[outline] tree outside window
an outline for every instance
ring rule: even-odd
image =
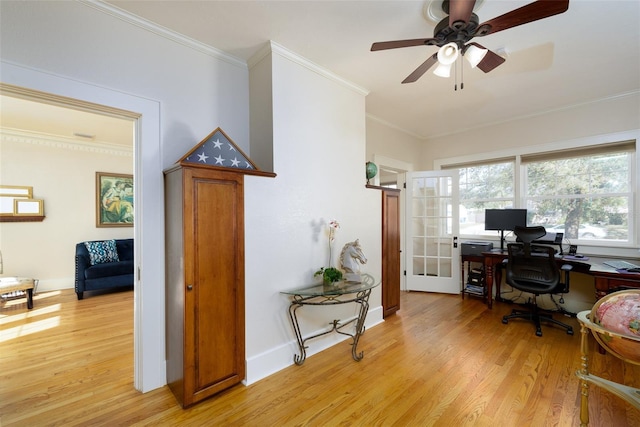
[[[477,236],[491,236],[496,232],[484,230],[484,210],[491,209],[526,207],[528,211],[528,225],[544,225],[547,231],[564,233],[566,240],[630,242],[631,238],[629,219],[633,214],[633,148],[628,144],[611,144],[610,147],[522,156],[519,169],[514,159],[460,167],[460,231],[462,235]],[[522,176],[521,187],[516,187],[515,176]]]

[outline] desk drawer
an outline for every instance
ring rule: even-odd
[[[596,276],[595,278],[596,298],[598,299],[603,297],[612,291],[620,289],[629,288],[640,288],[640,280],[636,280],[623,278],[619,278],[607,276],[606,277],[600,276]]]

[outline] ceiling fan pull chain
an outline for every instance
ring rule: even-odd
[[[464,66],[464,62],[462,59],[463,56],[461,54],[460,58],[461,70],[461,80],[460,89],[463,90],[464,88],[464,78],[463,74]]]
[[[458,61],[454,62],[454,81],[455,79],[454,87],[454,91],[457,91],[457,62]]]

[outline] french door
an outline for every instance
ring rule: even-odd
[[[406,246],[407,290],[447,293],[460,293],[460,255],[458,241],[459,220],[458,205],[458,170],[446,171],[414,172],[407,174],[406,189]]]

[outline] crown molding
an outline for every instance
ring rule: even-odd
[[[461,127],[452,132],[446,132],[421,138],[426,141],[433,139],[449,136],[471,131],[475,131],[490,127],[519,121],[571,110],[582,107],[629,97],[640,95],[640,89],[627,92],[621,93],[582,102],[570,104],[518,116],[511,117],[503,120],[499,120],[482,124],[477,126]]]
[[[105,3],[100,0],[80,0],[81,3],[133,25],[167,39],[188,47],[215,58],[244,69],[248,68],[246,62],[221,50],[208,45],[140,17],[110,4]]]
[[[133,146],[122,146],[124,145],[97,141],[82,141],[57,135],[34,132],[29,132],[21,130],[8,128],[2,128],[0,131],[0,142],[11,142],[45,146],[58,149],[62,149],[76,151],[83,151],[111,155],[127,157],[133,157]]]
[[[389,128],[399,131],[419,140],[423,140],[427,139],[423,136],[409,130],[403,128],[369,113],[366,113],[366,118],[370,120],[378,123]]]
[[[363,96],[367,96],[369,92],[368,90],[347,80],[328,70],[312,62],[279,44],[273,41],[269,41],[266,45],[250,58],[248,63],[251,68],[271,53],[276,54],[308,69],[324,77],[350,89]]]

